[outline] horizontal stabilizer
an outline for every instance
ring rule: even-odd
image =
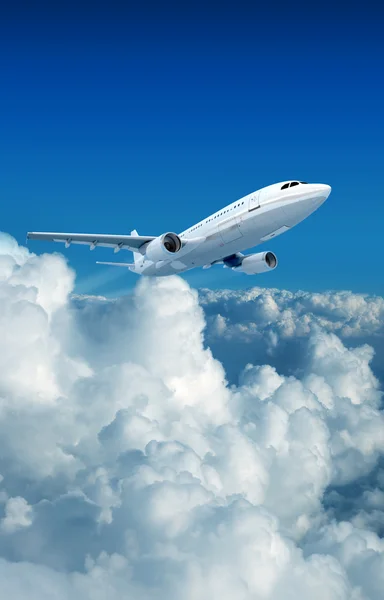
[[[130,263],[112,262],[108,262],[96,261],[96,264],[113,266],[129,268],[128,269],[134,270],[135,266],[134,264]]]

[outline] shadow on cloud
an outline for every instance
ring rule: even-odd
[[[381,600],[384,590],[384,543],[381,538],[384,490],[384,425],[379,378],[383,331],[383,299],[349,294],[307,294],[255,288],[246,292],[193,290],[179,277],[140,281],[131,296],[112,301],[95,297],[72,297],[74,275],[60,254],[33,255],[3,234],[0,239],[0,324],[4,349],[0,356],[0,583],[4,597],[25,598],[159,599],[282,600],[290,599]]]

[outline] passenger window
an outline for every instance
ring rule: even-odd
[[[289,187],[289,183],[284,184],[281,188],[281,190],[286,189]]]

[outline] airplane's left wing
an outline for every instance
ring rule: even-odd
[[[99,234],[67,233],[41,232],[27,232],[27,239],[58,242],[64,243],[67,248],[72,244],[78,244],[89,245],[92,251],[96,246],[105,247],[110,247],[114,248],[116,252],[123,249],[139,252],[141,247],[155,239],[155,236],[142,236]]]

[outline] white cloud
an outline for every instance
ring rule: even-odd
[[[25,499],[21,497],[16,497],[14,498],[9,498],[6,503],[5,508],[5,516],[1,523],[1,529],[5,532],[10,533],[20,528],[29,527],[32,523],[32,510]]]
[[[5,598],[119,599],[284,600],[290,599],[381,600],[384,592],[384,545],[379,535],[384,484],[380,463],[384,446],[384,425],[379,381],[372,371],[373,349],[366,341],[382,334],[383,300],[349,294],[308,294],[256,289],[247,292],[203,291],[200,296],[179,278],[140,281],[132,296],[113,301],[91,298],[69,298],[74,278],[61,255],[33,256],[7,236],[0,238],[0,325],[3,347],[0,360],[0,468],[1,472],[0,587]],[[223,365],[214,357],[222,352],[224,367],[236,361],[237,385],[228,385]]]

